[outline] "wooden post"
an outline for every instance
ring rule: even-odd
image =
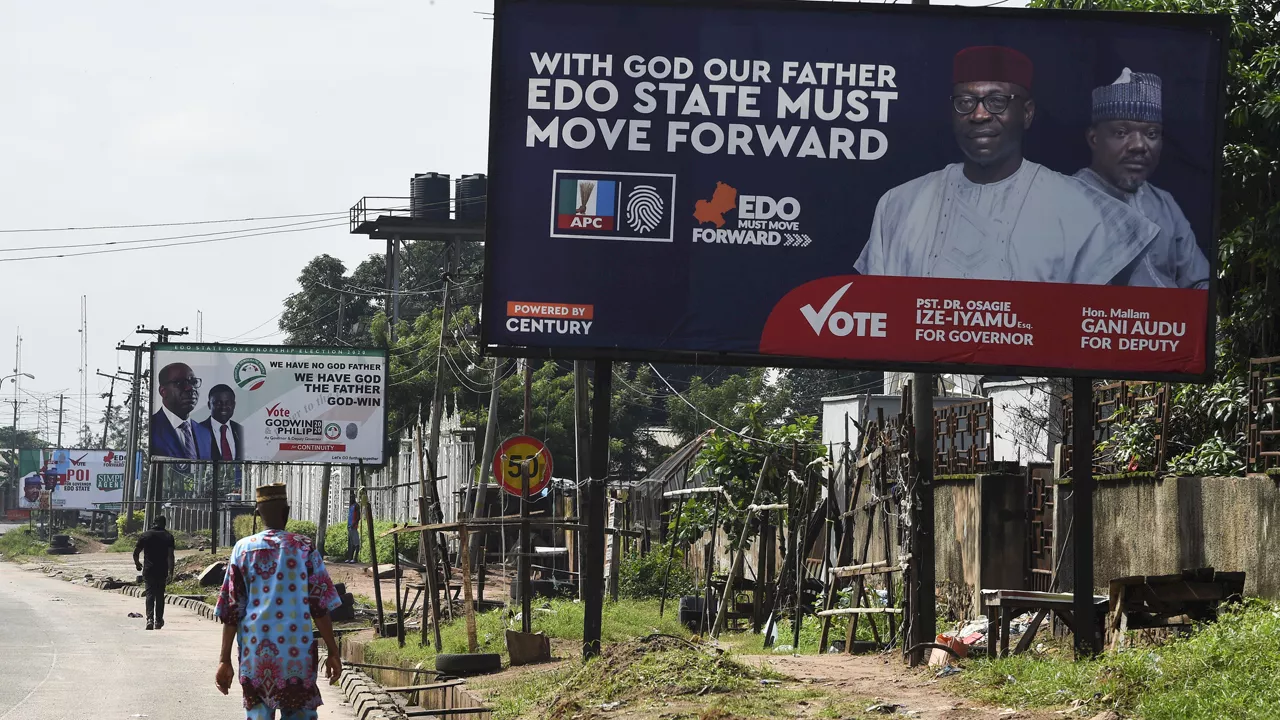
[[[614,602],[618,600],[622,543],[622,534],[614,531],[611,538],[608,583],[608,590],[610,597]],[[618,530],[623,529],[624,525],[621,518],[620,491],[614,490],[614,496],[609,504],[609,527]]]
[[[437,654],[442,651],[442,645],[440,629],[440,616],[435,555],[434,533],[424,530],[421,534],[422,538],[421,542],[425,545],[425,555],[424,572],[427,588],[427,594],[424,599],[423,614],[424,618],[421,631],[421,644],[426,645],[428,634],[426,619],[428,607],[430,607],[431,625],[434,630],[434,643]],[[419,496],[420,514],[426,515],[427,496]]]
[[[586,555],[581,577],[583,585],[584,622],[583,660],[599,655],[601,648],[603,596],[603,550],[605,539],[604,495],[609,461],[609,432],[612,378],[612,362],[608,360],[596,360],[594,364],[595,381],[590,444],[590,477],[587,484],[589,498],[586,504],[586,535],[583,539]]]
[[[703,610],[699,625],[700,631],[711,630],[712,576],[714,571],[715,555],[715,548],[718,531],[718,525],[722,497],[721,493],[715,493],[715,497],[711,528],[711,537],[707,547],[705,563],[704,592]]]
[[[1092,379],[1076,377],[1073,381],[1072,414],[1073,432],[1072,480],[1074,577],[1073,598],[1073,612],[1075,624],[1074,643],[1076,658],[1083,659],[1097,655],[1101,648],[1096,626],[1096,612],[1093,601],[1094,579],[1094,510],[1093,503],[1094,481],[1092,472],[1093,446],[1093,398]]]
[[[520,464],[521,483],[522,481],[520,508],[520,552],[517,563],[520,589],[522,620],[522,632],[531,634],[531,568],[532,542],[529,519],[530,486],[529,463],[533,458],[524,458]]]
[[[676,509],[674,527],[668,537],[669,547],[667,562],[664,566],[663,575],[659,614],[660,619],[663,615],[668,592],[668,583],[671,563],[673,561],[684,501],[684,497],[682,496],[678,499]]]
[[[403,648],[405,644],[404,609],[401,604],[401,567],[399,545],[399,533],[393,534],[393,548],[395,575],[394,582],[397,617],[397,638],[399,647]],[[375,583],[377,583],[376,574],[375,576]]]
[[[720,600],[719,607],[711,634],[713,638],[717,638],[725,626],[725,621],[724,617],[728,612],[733,591],[734,578],[741,568],[746,550],[746,543],[750,528],[751,513],[748,512],[738,539],[737,547],[729,549],[734,553],[730,568],[729,574],[726,580],[724,592]],[[770,456],[766,456],[763,462],[753,494],[748,508],[756,504],[763,486],[765,477],[769,467]]]
[[[464,604],[464,613],[468,645],[468,652],[475,654],[478,650],[478,643],[475,610],[473,600],[471,578],[471,568],[468,552],[460,552],[460,556]],[[459,548],[468,548],[468,538],[467,519],[463,518],[460,523],[459,530]]]
[[[384,635],[385,625],[384,608],[378,574],[379,572],[374,521],[371,502],[369,497],[367,479],[362,460],[360,464],[360,477],[361,493],[365,511],[374,584],[375,600],[378,624],[377,633],[380,637]]]
[[[803,515],[796,525],[798,545],[795,553],[796,585],[795,608],[793,624],[793,647],[799,652],[801,629],[803,621],[803,587],[804,569],[811,544],[808,534],[808,523]],[[813,501],[813,496],[816,491],[816,483],[808,476],[806,483],[802,508],[806,514]],[[793,468],[795,464],[795,454],[793,450]]]

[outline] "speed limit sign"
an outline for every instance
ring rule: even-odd
[[[548,485],[552,476],[552,458],[544,443],[530,436],[515,436],[502,443],[494,457],[493,464],[494,475],[499,481],[505,491],[520,498],[523,493],[521,465],[527,461],[530,486],[529,495],[534,496],[542,492]]]

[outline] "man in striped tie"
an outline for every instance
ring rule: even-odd
[[[232,421],[236,406],[235,394],[231,387],[225,384],[219,384],[212,388],[208,393],[209,418],[201,422],[209,431],[213,438],[214,452],[219,460],[226,462],[243,461],[243,426],[239,423]]]

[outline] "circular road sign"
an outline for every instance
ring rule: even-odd
[[[535,496],[542,492],[550,482],[553,464],[550,452],[542,442],[529,436],[516,436],[504,441],[496,452],[493,462],[494,476],[499,479],[503,490],[517,497],[522,496],[521,464],[528,460],[528,475],[530,482],[529,495]]]

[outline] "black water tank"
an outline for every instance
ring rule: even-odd
[[[449,175],[434,173],[415,174],[411,181],[410,211],[413,218],[429,220],[446,221],[450,218],[450,198]]]
[[[487,177],[483,174],[471,174],[459,178],[456,182],[456,190],[455,194],[457,206],[456,215],[456,220],[481,222],[485,220],[487,188]]]

